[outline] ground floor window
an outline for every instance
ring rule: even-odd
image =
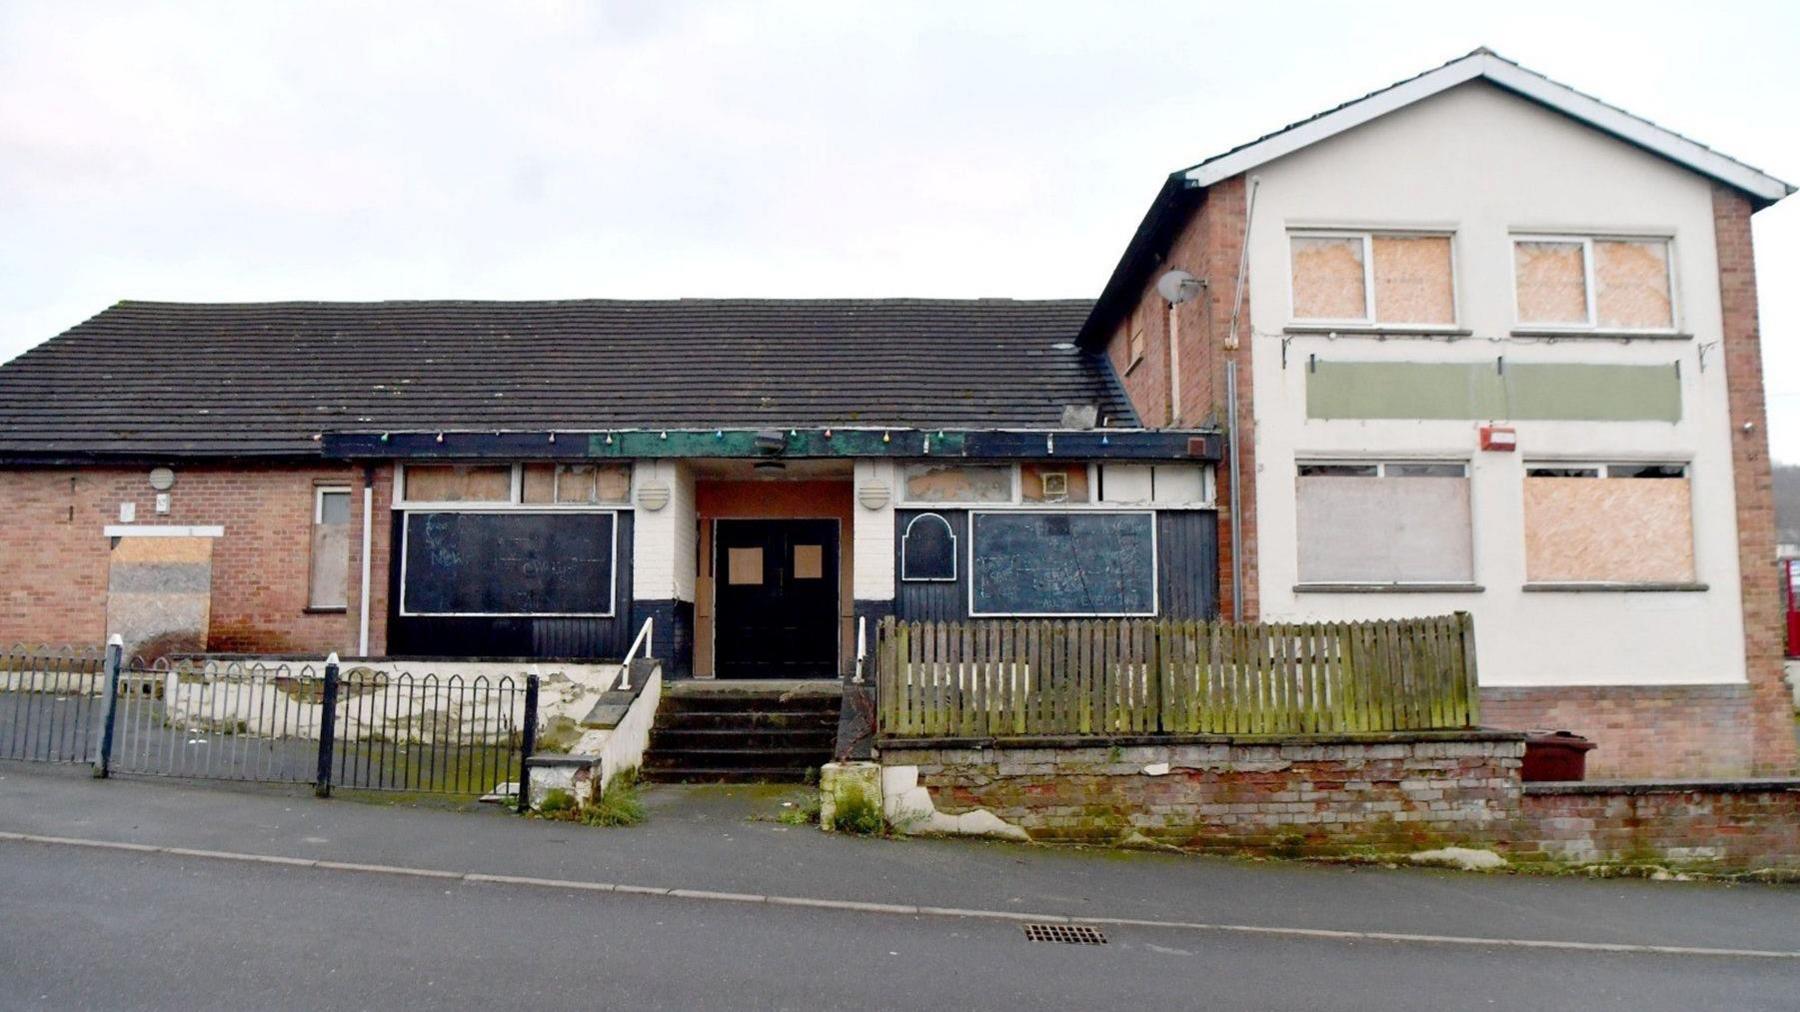
[[[346,608],[348,596],[347,581],[349,564],[350,488],[321,486],[314,489],[313,520],[311,531],[309,589],[309,608],[325,610]]]
[[[614,614],[617,516],[611,512],[512,510],[415,510],[405,513],[402,525],[401,588],[399,611],[402,616],[519,617],[577,616],[604,617]]]
[[[974,616],[1154,616],[1157,612],[1156,514],[1146,511],[1031,511],[971,512],[969,615]]]
[[[1316,461],[1297,465],[1298,576],[1302,584],[1467,584],[1474,580],[1468,464],[1460,461]]]
[[[1688,583],[1695,579],[1690,479],[1685,464],[1669,462],[1601,463],[1527,462],[1524,486],[1524,508],[1527,578],[1532,583]]]

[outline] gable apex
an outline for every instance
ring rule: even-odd
[[[1438,67],[1290,125],[1178,172],[1188,186],[1207,187],[1470,81],[1483,80],[1743,192],[1760,208],[1796,192],[1792,185],[1686,137],[1528,69],[1483,47]]]

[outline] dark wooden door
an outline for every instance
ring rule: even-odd
[[[836,520],[718,520],[714,533],[715,671],[720,678],[785,678],[834,677],[838,674],[839,532]]]

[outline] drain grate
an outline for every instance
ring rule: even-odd
[[[1048,942],[1068,944],[1099,945],[1107,944],[1107,939],[1101,931],[1091,926],[1057,924],[1027,923],[1022,927],[1029,942]]]

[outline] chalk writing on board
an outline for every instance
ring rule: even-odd
[[[1152,512],[1105,513],[1069,512],[973,513],[971,615],[1154,615],[1157,573]]]

